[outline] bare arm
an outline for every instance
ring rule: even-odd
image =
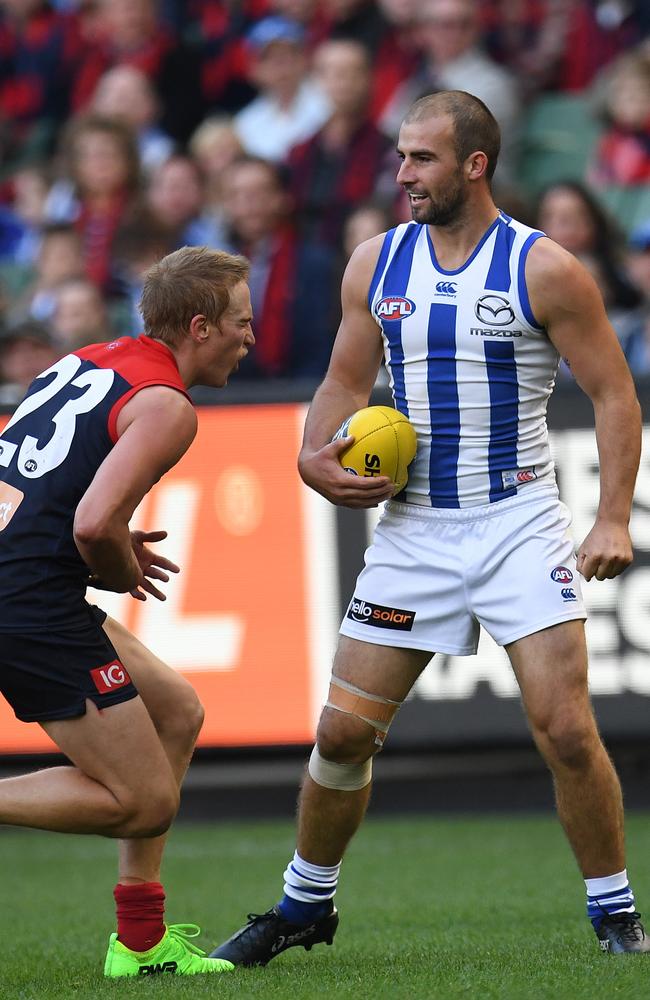
[[[549,240],[540,239],[532,248],[525,268],[532,308],[539,322],[547,328],[549,336],[561,355],[568,363],[577,382],[593,402],[600,467],[600,498],[596,523],[578,551],[578,569],[587,580],[594,576],[600,580],[617,576],[632,562],[632,547],[628,526],[641,448],[641,413],[632,377],[615,334],[607,318],[599,290],[585,268],[570,254]]]
[[[303,443],[298,462],[300,473],[305,483],[334,503],[352,507],[372,507],[392,495],[393,487],[388,477],[368,478],[354,477],[343,471],[338,461],[338,455],[353,439],[347,438],[330,444],[332,436],[342,422],[357,410],[367,405],[381,363],[382,349],[380,331],[368,308],[367,294],[383,238],[379,236],[357,247],[349,262],[342,283],[342,318],[333,349],[328,371],[312,402],[306,420]]]
[[[129,521],[135,509],[145,495],[164,473],[176,464],[192,442],[196,432],[196,415],[190,402],[178,392],[168,387],[158,386],[141,390],[126,404],[118,419],[118,441],[102,464],[77,508],[74,524],[74,537],[78,550],[91,571],[107,588],[120,592],[132,591],[145,585],[144,576],[135,552],[129,528]]]

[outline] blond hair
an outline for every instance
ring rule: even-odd
[[[192,317],[201,314],[212,324],[216,324],[229,305],[231,292],[236,285],[248,279],[249,263],[245,257],[206,247],[185,246],[164,257],[150,268],[146,275],[139,306],[143,315],[145,334],[171,345],[178,344],[188,330]]]

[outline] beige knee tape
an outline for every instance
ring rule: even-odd
[[[381,748],[396,713],[401,706],[401,702],[394,701],[375,695],[370,694],[339,678],[333,676],[331,680],[328,699],[326,703],[326,707],[352,715],[369,724],[375,731],[375,743]]]
[[[318,784],[326,788],[345,791],[355,791],[366,787],[372,779],[372,758],[360,764],[342,764],[325,760],[320,754],[316,745],[310,757],[308,765],[308,771],[312,779]]]

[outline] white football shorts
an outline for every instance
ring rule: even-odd
[[[502,646],[560,622],[586,618],[573,540],[569,532],[571,516],[553,486],[491,504],[461,509],[434,509],[392,501],[386,502],[340,631],[344,635],[371,643],[459,655],[475,654],[481,625]]]

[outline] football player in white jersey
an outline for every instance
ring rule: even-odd
[[[580,580],[616,578],[633,560],[628,524],[640,452],[640,411],[633,382],[594,280],[568,251],[498,211],[489,184],[499,152],[499,127],[485,104],[465,92],[449,91],[422,98],[409,111],[399,134],[400,167],[397,178],[411,200],[413,222],[363,243],[351,257],[342,285],[343,316],[328,371],[309,410],[299,465],[303,481],[333,503],[363,509],[388,499],[343,623],[330,689],[300,797],[297,850],[285,872],[284,897],[212,953],[240,965],[264,964],[289,946],[331,942],[339,919],[333,903],[341,859],[364,814],[369,797],[373,754],[381,747],[393,716],[434,653],[475,653],[480,624],[508,651],[534,738],[553,775],[559,816],[586,883],[588,912],[603,950],[618,953],[650,951],[625,870],[621,785],[598,734],[588,695],[586,645]],[[568,531],[570,516],[559,499],[548,448],[545,411],[560,356],[566,359],[577,381],[593,402],[600,467],[600,502],[595,524],[576,552]],[[405,494],[393,499],[390,481],[350,477],[336,459],[349,440],[330,441],[343,419],[368,403],[383,353],[396,407],[410,417],[418,432],[418,452]],[[397,627],[373,608],[408,610]]]

